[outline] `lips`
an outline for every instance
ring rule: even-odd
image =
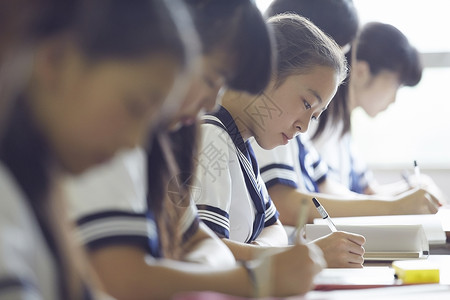
[[[286,135],[287,134],[282,133],[283,140],[283,144],[287,144],[289,141],[290,139],[291,141],[292,137],[291,138]]]

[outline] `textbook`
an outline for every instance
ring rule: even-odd
[[[376,225],[372,224],[368,225],[336,225],[338,230],[363,235],[366,239],[364,246],[365,251],[364,258],[367,261],[388,261],[412,259],[423,259],[428,257],[429,253],[429,245],[422,225]],[[326,224],[307,224],[305,227],[305,237],[308,242],[332,233]]]
[[[442,221],[450,217],[449,210],[440,209],[437,214],[409,215],[398,215],[376,216],[354,217],[334,217],[333,222],[337,225],[367,225],[371,224],[382,225],[412,225],[419,224],[423,226],[429,245],[444,245],[446,242],[446,236],[443,225],[444,225]],[[321,219],[315,219],[313,224],[327,224]]]

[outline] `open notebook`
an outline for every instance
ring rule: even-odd
[[[364,259],[367,261],[373,260],[378,261],[387,261],[411,259],[418,259],[427,258],[429,254],[429,245],[424,231],[422,225],[340,225],[336,224],[337,230],[360,234],[366,238]],[[305,227],[305,236],[308,241],[315,240],[332,232],[330,230],[326,224],[307,224]]]

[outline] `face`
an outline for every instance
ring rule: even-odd
[[[220,101],[218,95],[220,89],[224,86],[226,77],[226,58],[224,53],[216,53],[209,55],[204,55],[201,59],[201,66],[200,71],[196,74],[186,95],[173,120],[171,128],[174,130],[180,126],[187,126],[193,124],[202,110],[209,111],[214,110],[218,101]]]
[[[150,128],[157,115],[158,110],[171,89],[177,73],[177,65],[168,55],[160,54],[134,62],[124,61],[105,61],[90,65],[83,63],[81,58],[69,59],[59,75],[60,80],[50,98],[52,102],[47,129],[51,145],[61,165],[67,170],[74,173],[78,173],[93,165],[109,160],[120,149],[136,146],[148,136]]]
[[[290,75],[279,87],[275,88],[272,82],[267,91],[254,102],[258,108],[259,116],[265,116],[265,121],[261,122],[263,118],[254,118],[254,120],[260,120],[253,123],[251,130],[253,135],[260,146],[265,149],[271,149],[279,145],[287,144],[289,140],[299,133],[307,131],[311,120],[318,119],[321,114],[327,107],[332,98],[336,92],[338,85],[337,74],[333,68],[321,66],[316,66],[307,73],[299,75]]]
[[[374,117],[379,113],[387,109],[389,105],[395,102],[397,92],[400,87],[398,76],[395,72],[389,71],[380,71],[376,76],[371,75],[365,84],[354,90],[354,94],[356,105],[361,107],[369,116]]]

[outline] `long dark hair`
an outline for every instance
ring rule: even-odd
[[[226,79],[226,85],[231,88],[254,94],[261,92],[267,85],[270,80],[274,58],[272,36],[258,8],[249,0],[184,0],[190,10],[202,44],[203,54],[207,55],[217,51],[223,51],[229,54],[231,76]],[[181,256],[179,249],[182,238],[176,227],[178,223],[174,222],[189,204],[189,196],[194,170],[194,159],[197,155],[197,139],[198,125],[184,126],[177,131],[168,133],[164,126],[159,130],[160,134],[156,135],[149,143],[147,154],[148,186],[148,204],[157,217],[160,231],[160,241],[165,255],[174,258]],[[168,195],[168,185],[175,179],[181,183],[178,195]]]
[[[335,95],[329,105],[327,110],[323,112],[318,121],[316,129],[311,137],[313,140],[317,139],[322,135],[329,124],[338,124],[342,119],[343,125],[341,132],[333,132],[333,134],[339,134],[342,136],[351,129],[351,124],[350,111],[348,106],[349,84],[350,77],[351,71],[351,64],[352,60],[353,46],[345,55],[348,63],[349,71],[347,76],[343,82],[339,87]],[[333,131],[337,129],[337,127],[333,127]]]
[[[97,1],[81,0],[44,0],[26,31],[29,44],[36,44],[41,41],[67,32],[74,37],[84,55],[93,62],[102,59],[134,59],[158,52],[169,54],[183,67],[186,58],[186,44],[179,37],[180,26],[174,20],[177,13],[175,8],[168,8],[163,0],[136,0],[132,1],[112,0]],[[59,299],[83,299],[86,295],[81,279],[81,275],[77,275],[66,246],[63,241],[67,238],[59,228],[53,200],[51,196],[53,185],[51,173],[55,170],[52,166],[58,159],[52,156],[52,151],[31,112],[29,108],[26,93],[22,93],[12,102],[11,110],[0,139],[0,160],[9,170],[24,192],[56,263],[59,292]],[[171,0],[169,5],[173,6],[176,1]]]

